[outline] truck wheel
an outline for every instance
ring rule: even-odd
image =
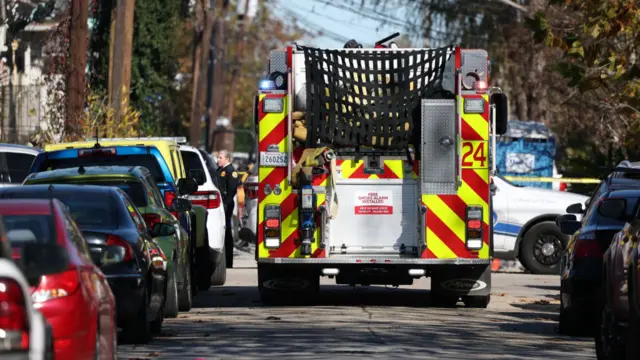
[[[226,248],[222,248],[222,255],[220,256],[220,260],[216,266],[213,273],[211,277],[211,285],[216,286],[223,286],[226,282],[227,269],[226,262]]]
[[[464,296],[462,299],[465,305],[465,307],[470,308],[487,308],[489,303],[490,303],[490,295],[487,295],[483,296]]]
[[[432,289],[430,297],[430,303],[432,307],[451,308],[456,307],[459,297],[444,294],[439,291]]]
[[[542,222],[533,226],[525,233],[519,249],[519,259],[523,266],[535,274],[559,274],[560,270],[560,262],[566,241],[566,237],[560,230],[556,224],[552,222]]]
[[[319,275],[312,272],[307,272],[294,269],[278,269],[271,267],[258,264],[258,284],[261,302],[265,305],[308,305],[316,302],[319,292]]]

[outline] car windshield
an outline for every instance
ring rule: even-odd
[[[82,191],[77,193],[65,192],[55,192],[53,196],[61,201],[68,207],[70,212],[80,228],[111,229],[119,228],[117,204],[110,194],[105,192],[88,192]],[[29,191],[19,191],[11,194],[12,199],[23,198],[27,199],[37,197],[45,199],[48,193],[35,194]]]
[[[201,161],[200,157],[197,153],[189,151],[180,151],[184,162],[185,169],[187,174],[192,170],[199,170],[204,172],[204,168]]]
[[[113,180],[87,179],[83,179],[81,184],[104,186],[117,187],[121,189],[126,192],[133,202],[136,207],[146,207],[149,203],[147,195],[146,190],[141,182],[136,180],[115,179]]]
[[[150,172],[156,183],[163,183],[167,181],[164,176],[157,159],[154,155],[148,154],[140,154],[138,155],[124,155],[110,156],[92,157],[94,156],[73,158],[49,159],[42,162],[39,171],[53,170],[57,169],[70,168],[82,166],[86,167],[91,166],[141,166],[147,168]]]
[[[3,215],[2,217],[7,239],[11,245],[12,257],[21,267],[21,268],[29,273],[35,274],[40,276],[58,272],[57,270],[65,268],[67,259],[63,257],[57,252],[51,253],[49,250],[53,247],[59,246],[52,230],[53,219],[51,215],[24,215]],[[34,248],[46,247],[48,250],[41,249],[38,253],[43,254],[42,250],[46,251],[46,261],[38,261],[42,258],[38,256],[34,256]]]
[[[13,248],[22,247],[27,243],[56,243],[51,230],[52,218],[50,215],[3,215],[2,218],[7,238]]]

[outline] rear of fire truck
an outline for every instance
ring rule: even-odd
[[[489,302],[491,286],[492,226],[490,178],[492,169],[490,149],[495,149],[495,135],[506,131],[507,98],[498,88],[488,88],[490,65],[486,51],[451,47],[432,49],[320,49],[295,45],[269,54],[268,79],[262,82],[255,103],[255,117],[259,140],[258,234],[256,251],[260,295],[263,303],[273,304],[314,300],[319,290],[320,276],[335,278],[338,284],[359,285],[409,285],[422,276],[431,277],[431,302],[439,306],[453,306],[461,299],[468,307],[486,307]]]

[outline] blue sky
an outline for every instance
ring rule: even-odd
[[[284,19],[290,18],[292,13],[299,16],[299,24],[306,29],[323,29],[329,34],[309,40],[314,44],[309,43],[306,45],[312,45],[323,48],[341,48],[347,40],[352,38],[361,43],[366,47],[371,46],[377,41],[395,32],[404,33],[404,29],[396,24],[383,26],[379,21],[367,18],[339,8],[343,1],[330,0],[338,6],[328,5],[323,0],[279,0],[275,10],[276,15]],[[392,15],[396,18],[404,19],[406,15],[405,9],[400,8]],[[342,41],[335,38],[346,38]]]

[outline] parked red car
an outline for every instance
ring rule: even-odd
[[[117,326],[115,320],[115,299],[108,283],[100,269],[94,265],[84,237],[64,204],[58,200],[2,199],[0,203],[0,215],[4,224],[7,239],[11,244],[13,258],[20,264],[31,284],[38,284],[31,288],[34,305],[53,327],[55,359],[80,359],[115,358],[117,350]]]

